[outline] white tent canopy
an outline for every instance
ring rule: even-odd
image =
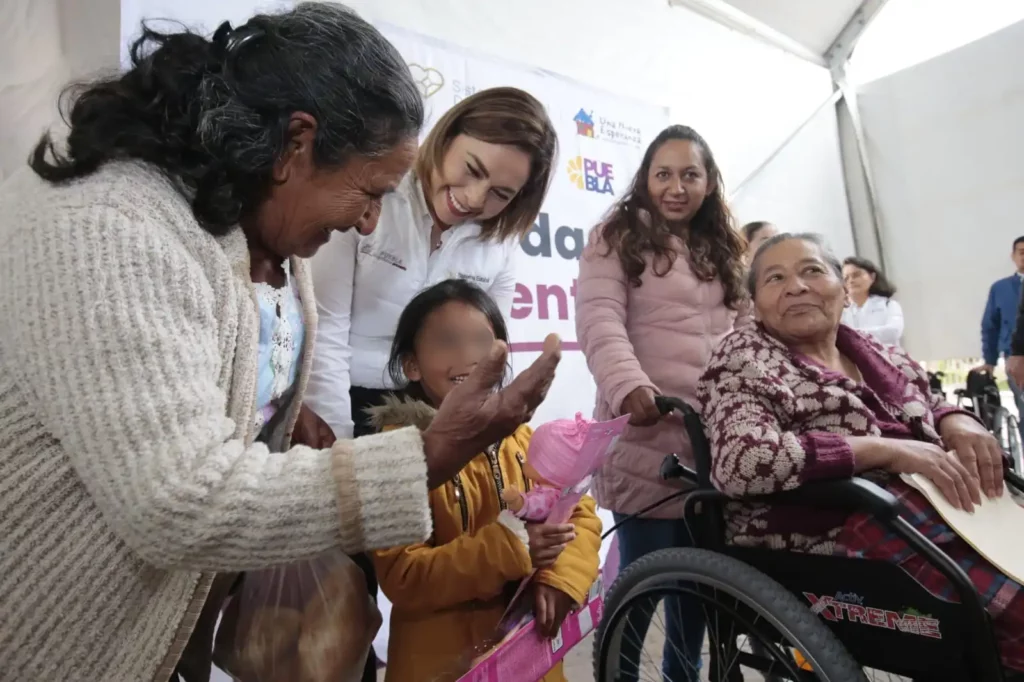
[[[522,0],[516,3],[473,3],[462,0],[349,0],[348,4],[371,18],[514,62],[540,67],[630,98],[668,106],[673,120],[691,125],[705,135],[719,160],[739,221],[767,219],[791,230],[825,233],[841,256],[856,253],[883,263],[913,306],[907,310],[907,345],[919,357],[933,359],[977,354],[977,324],[988,283],[1007,270],[1007,229],[975,225],[978,261],[958,276],[965,291],[952,309],[922,305],[931,290],[942,290],[953,263],[940,263],[925,278],[892,248],[905,249],[908,238],[935,238],[928,225],[910,224],[921,211],[891,205],[893,177],[912,165],[908,150],[893,148],[884,115],[860,124],[856,88],[845,80],[849,60],[853,76],[862,60],[871,75],[879,75],[882,47],[872,37],[876,28],[903,67],[985,35],[1024,17],[1024,4],[1013,0],[975,0],[967,11],[955,0],[704,0]],[[177,0],[6,0],[0,10],[0,180],[22,164],[38,133],[59,121],[53,104],[63,82],[117,67],[123,45],[144,17],[171,17],[210,31],[223,19],[242,21],[256,9],[291,5],[291,0]],[[1011,70],[992,68],[982,74],[990,92],[1013,92]],[[998,131],[1005,149],[1021,138],[1005,117],[995,116],[984,124],[1008,126]],[[1024,200],[1006,193],[999,216],[1024,214]],[[950,75],[962,71],[964,48],[942,58]],[[1011,53],[978,64],[1018,63],[1024,47],[1005,46]],[[964,145],[970,163],[984,164],[993,151]],[[893,93],[873,85],[859,96],[881,99]],[[943,188],[933,188],[934,196],[914,196],[922,204],[941,202]],[[862,49],[871,44],[875,62],[853,51],[860,38]],[[1011,112],[1014,102],[988,99],[986,104]],[[957,332],[940,336],[934,331],[953,319]],[[876,165],[891,185],[878,192]],[[1009,187],[1010,178],[990,178],[990,185]],[[876,101],[869,111],[893,111]],[[913,41],[907,36],[908,17],[913,17]],[[960,106],[956,92],[943,95]],[[942,84],[944,75],[927,77]],[[885,238],[899,231],[899,241]]]
[[[834,53],[838,53],[839,61],[843,61],[842,51],[851,50],[858,37],[880,8],[885,4],[885,0],[832,0],[828,2],[813,0],[764,1],[760,0],[671,0],[671,4],[687,8],[760,40],[770,43],[796,56],[826,67],[834,60]]]

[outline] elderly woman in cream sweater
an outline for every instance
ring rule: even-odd
[[[284,14],[255,17],[236,30],[225,24],[210,40],[191,33],[159,34],[146,30],[134,47],[129,71],[84,89],[71,110],[67,152],[61,153],[44,137],[27,168],[0,189],[0,561],[0,656],[5,680],[167,680],[176,670],[190,636],[212,634],[195,626],[203,607],[224,594],[210,594],[216,573],[243,571],[305,559],[336,547],[349,553],[425,540],[431,531],[427,493],[489,444],[514,431],[539,402],[557,364],[556,346],[504,392],[491,393],[505,365],[501,343],[423,432],[410,428],[317,449],[289,445],[311,358],[316,312],[305,261],[337,230],[373,231],[382,196],[393,189],[412,164],[424,115],[420,97],[400,55],[375,29],[338,4],[303,4]]]

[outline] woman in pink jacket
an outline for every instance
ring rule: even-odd
[[[692,463],[691,449],[681,420],[661,419],[653,398],[660,393],[695,401],[696,384],[714,347],[735,325],[749,321],[749,307],[743,285],[743,240],[736,231],[724,195],[720,173],[707,143],[691,128],[674,124],[660,133],[647,150],[629,191],[610,211],[603,223],[593,230],[581,260],[577,292],[576,333],[598,387],[595,417],[603,420],[629,413],[630,425],[594,484],[599,505],[614,511],[616,522],[675,491],[658,479],[662,459],[671,452]],[[705,628],[700,605],[682,599],[666,608],[668,616],[663,672],[668,680],[697,680]],[[623,567],[654,550],[693,543],[682,517],[682,502],[677,500],[623,526],[618,532]],[[633,623],[640,648],[649,623]],[[639,651],[623,650],[623,663],[639,660]]]

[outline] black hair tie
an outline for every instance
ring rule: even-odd
[[[238,29],[234,29],[229,21],[225,21],[215,31],[212,38],[212,42],[220,57],[227,62],[236,57],[242,47],[256,38],[264,34],[263,30],[245,25]]]
[[[215,31],[212,38],[212,43],[222,51],[226,51],[227,42],[229,37],[233,31],[230,21],[224,21]]]

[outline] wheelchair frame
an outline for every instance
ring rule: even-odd
[[[959,388],[954,391],[957,407],[973,412],[989,432],[1002,442],[1004,438],[1009,447],[1010,464],[1018,475],[1024,474],[1024,454],[1019,435],[1019,417],[1014,416],[1003,404],[997,388],[994,393],[988,390],[972,391],[967,388]],[[1001,415],[1003,423],[998,423]],[[970,386],[970,374],[967,385]],[[1016,450],[1012,449],[1016,443]]]
[[[832,630],[859,665],[921,680],[945,680],[991,682],[1024,679],[1024,676],[1008,678],[1001,661],[988,614],[979,593],[959,565],[899,515],[900,504],[892,494],[865,478],[812,482],[796,490],[742,499],[746,502],[868,513],[941,571],[954,588],[960,603],[945,601],[932,595],[896,564],[880,561],[726,545],[725,538],[725,503],[738,501],[714,489],[710,477],[710,447],[698,413],[681,399],[660,396],[655,399],[662,414],[680,411],[693,449],[696,471],[682,465],[674,454],[667,455],[659,472],[664,480],[683,479],[697,487],[672,494],[634,516],[640,515],[678,496],[685,495],[684,516],[695,532],[696,546],[744,561],[779,583],[805,603]],[[924,635],[893,625],[904,622],[895,617],[911,612],[928,616],[935,630]],[[1024,492],[1024,479],[1006,467],[1006,483]],[[740,661],[756,656],[740,652]],[[833,600],[842,593],[849,602]],[[607,532],[629,522],[628,518]]]

